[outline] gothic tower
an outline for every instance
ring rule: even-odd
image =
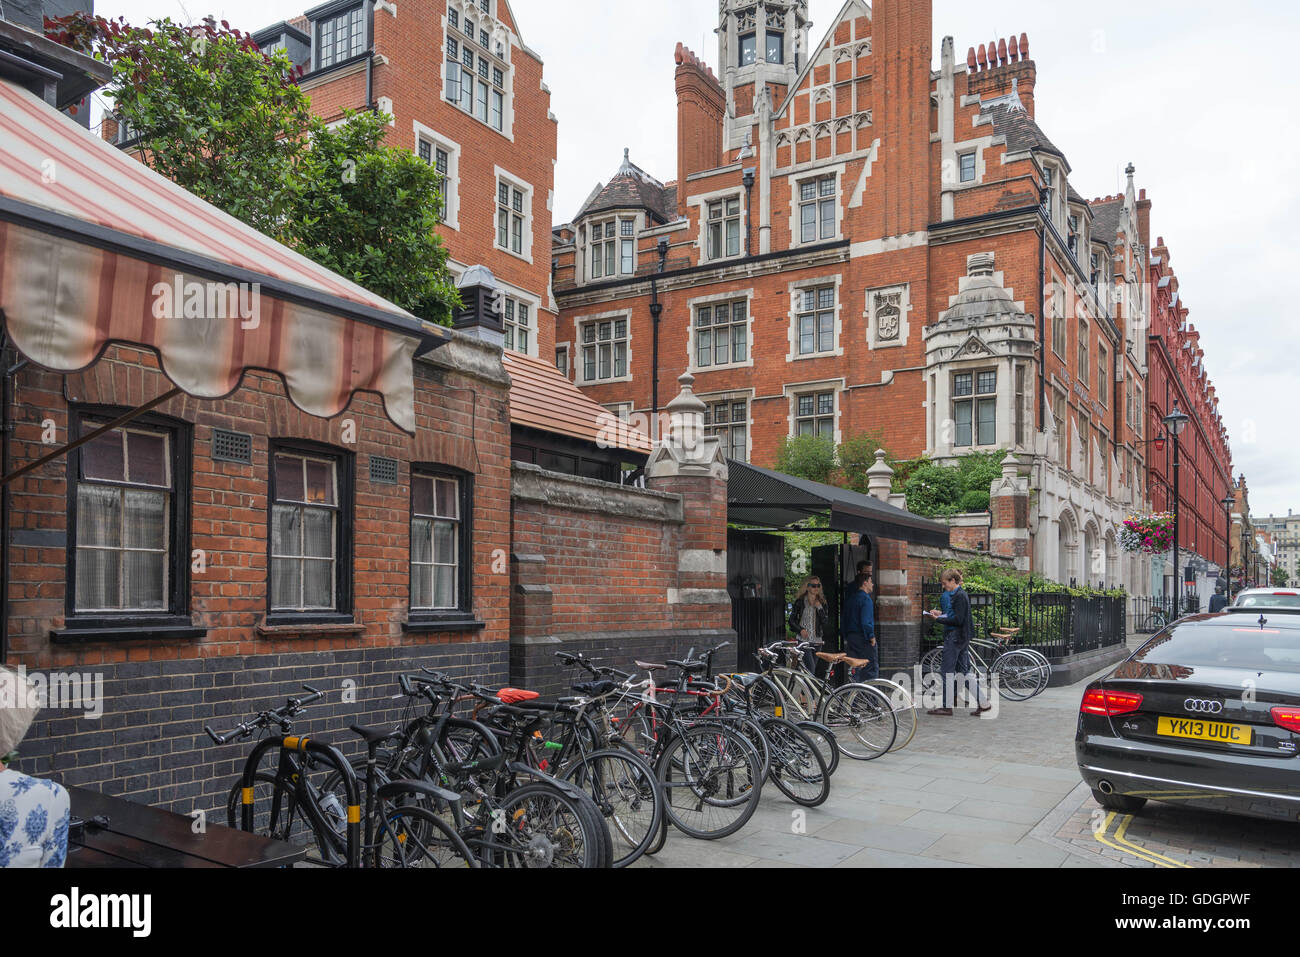
[[[809,23],[807,0],[720,0],[719,47],[718,65],[727,99],[726,149],[743,145],[746,134],[752,130],[759,94],[766,87],[772,104],[780,104],[809,57]]]

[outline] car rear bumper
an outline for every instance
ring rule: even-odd
[[[1121,795],[1165,801],[1191,807],[1277,820],[1300,821],[1300,769],[1233,767],[1229,785],[1224,780],[1225,768],[1208,755],[1201,765],[1190,763],[1185,753],[1167,754],[1168,749],[1157,745],[1142,746],[1130,740],[1089,734],[1076,739],[1076,755],[1081,776],[1089,787]]]

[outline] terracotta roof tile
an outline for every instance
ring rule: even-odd
[[[549,363],[540,359],[507,352],[504,357],[505,368],[511,377],[510,406],[512,424],[542,430],[645,454],[651,452],[651,443],[643,433],[618,420],[608,411],[593,401]]]

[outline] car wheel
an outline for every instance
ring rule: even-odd
[[[1147,798],[1138,798],[1113,793],[1105,794],[1096,788],[1092,788],[1093,797],[1103,808],[1124,813],[1134,814],[1140,811],[1147,802]]]

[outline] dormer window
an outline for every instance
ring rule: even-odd
[[[706,255],[709,260],[740,255],[740,202],[739,197],[709,202],[707,209],[707,244]]]
[[[334,15],[318,20],[316,26],[317,69],[323,69],[337,64],[363,53],[366,47],[366,30],[364,9],[362,4]]]
[[[1077,256],[1079,218],[1076,214],[1069,217],[1069,223],[1067,244],[1071,255]]]
[[[613,277],[617,275],[632,275],[635,271],[635,221],[629,218],[621,218],[594,223],[591,228],[591,278]]]

